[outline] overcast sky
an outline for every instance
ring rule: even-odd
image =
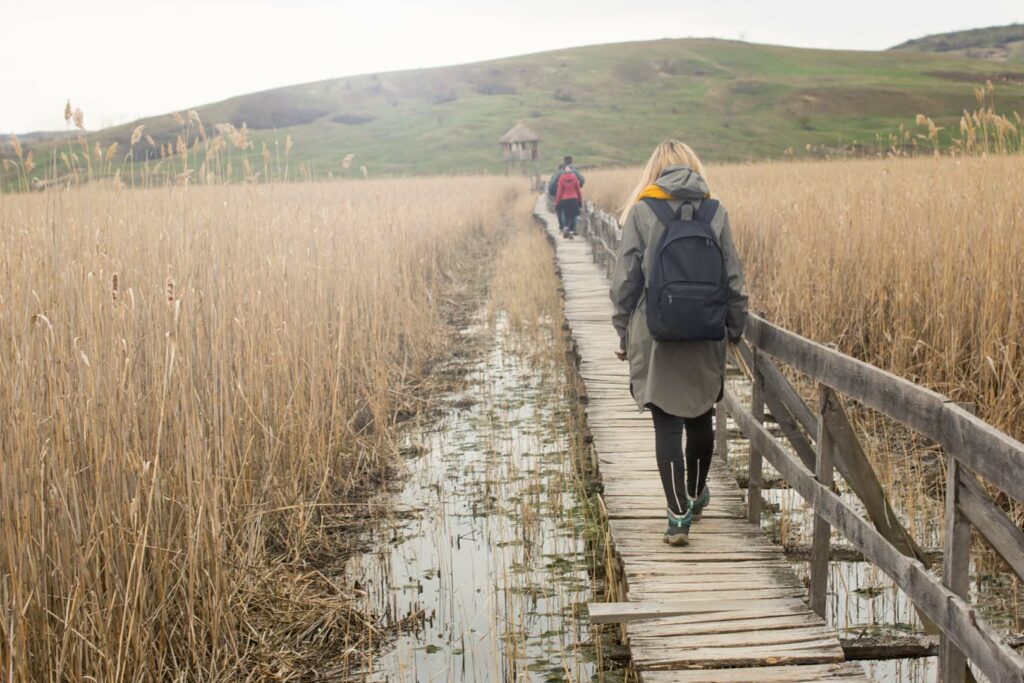
[[[666,0],[620,3],[609,0],[524,0],[497,2],[490,0],[181,0],[154,2],[139,0],[0,0],[0,133],[63,128],[63,104],[69,98],[86,113],[86,127],[94,129],[272,87],[355,74],[460,63],[587,44],[672,37],[717,37],[807,47],[875,50],[929,33],[1024,21],[1024,0],[980,0],[967,4],[952,0],[862,0],[857,3],[817,0],[720,0],[697,2]]]

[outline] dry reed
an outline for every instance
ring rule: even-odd
[[[169,188],[121,193],[96,187],[75,191],[0,196],[0,471],[0,671],[18,681],[292,679],[309,674],[321,657],[337,668],[358,659],[365,644],[379,638],[370,616],[352,612],[350,596],[317,568],[318,549],[361,508],[359,491],[379,485],[392,463],[392,431],[428,361],[445,351],[442,291],[469,242],[490,231],[519,186],[508,179],[465,178],[217,188]]]

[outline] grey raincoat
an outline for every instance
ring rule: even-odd
[[[627,350],[630,372],[630,387],[636,403],[642,410],[652,403],[670,414],[682,417],[697,417],[708,411],[718,399],[723,386],[726,348],[724,341],[676,342],[660,342],[653,339],[647,327],[645,299],[648,267],[664,227],[649,207],[640,201],[631,209],[623,226],[622,240],[612,278],[610,294],[614,307],[613,324],[619,335],[621,347]],[[720,206],[712,221],[712,226],[723,251],[729,291],[729,305],[727,317],[727,336],[731,340],[741,337],[747,312],[747,302],[741,265],[733,240],[726,210]],[[671,196],[670,205],[675,210],[686,201],[696,207],[710,194],[708,186],[702,177],[686,166],[669,166],[655,183],[661,191]],[[687,218],[690,210],[684,207],[681,214]]]

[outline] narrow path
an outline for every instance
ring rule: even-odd
[[[653,453],[654,437],[649,415],[638,412],[628,390],[628,367],[613,356],[618,342],[610,324],[611,310],[606,276],[594,263],[588,243],[584,239],[564,240],[558,236],[557,222],[542,196],[534,210],[556,242],[556,257],[565,291],[565,314],[580,355],[580,369],[588,395],[587,420],[598,457],[613,542],[623,564],[629,602],[643,602],[647,608],[670,602],[675,610],[692,602],[690,614],[631,622],[627,627],[633,663],[646,683],[689,682],[867,680],[859,665],[845,662],[838,638],[803,602],[806,593],[780,549],[745,519],[742,494],[725,464],[716,458],[709,480],[714,498],[703,520],[692,528],[690,547],[670,548],[661,542],[665,521],[665,503]]]

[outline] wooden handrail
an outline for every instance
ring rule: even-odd
[[[804,374],[898,421],[940,444],[946,452],[976,471],[1000,489],[1018,500],[1024,501],[1024,444],[997,430],[944,396],[886,371],[819,344],[768,322],[759,316],[750,314],[744,336],[755,347],[782,361]]]

